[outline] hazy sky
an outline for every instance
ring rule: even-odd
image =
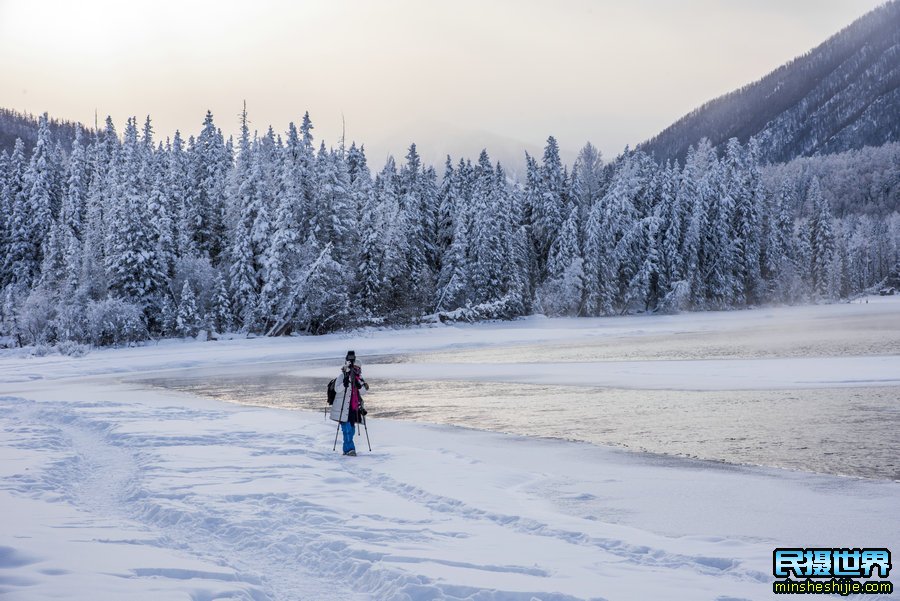
[[[482,144],[502,155],[511,148],[538,147],[552,133],[569,152],[590,140],[611,158],[627,144],[638,144],[701,103],[753,80],[813,47],[883,0],[455,0],[443,3],[423,0],[176,1],[77,1],[0,0],[0,106],[87,122],[111,114],[121,131],[126,116],[152,116],[158,136],[197,132],[206,110],[211,109],[226,134],[235,132],[242,100],[246,99],[253,127],[263,130],[271,123],[279,133],[309,109],[318,139],[336,143],[344,114],[348,138],[364,141],[373,159],[379,162],[388,151],[401,156],[407,142],[417,140],[427,156],[447,152],[471,152]]]

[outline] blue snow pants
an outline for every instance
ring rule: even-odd
[[[350,422],[341,422],[340,425],[343,435],[343,453],[346,454],[351,450],[356,450],[353,441],[353,437],[355,433],[355,425]]]

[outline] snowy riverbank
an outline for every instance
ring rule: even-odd
[[[247,600],[410,599],[529,600],[533,599],[770,599],[771,557],[775,546],[900,546],[896,508],[900,500],[900,483],[846,478],[682,460],[587,445],[376,419],[369,424],[374,451],[351,460],[331,451],[335,427],[320,414],[237,406],[119,381],[118,375],[190,367],[214,370],[254,362],[333,358],[352,346],[362,355],[558,340],[731,328],[734,323],[806,315],[818,307],[612,320],[528,320],[516,323],[369,333],[365,335],[162,345],[96,352],[82,357],[0,358],[0,594],[14,601],[56,598],[95,600],[134,599]],[[860,310],[848,305],[822,309],[824,313]]]

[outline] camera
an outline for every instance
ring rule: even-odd
[[[352,365],[355,363],[356,357],[355,351],[351,350],[346,353],[345,361],[347,365]]]

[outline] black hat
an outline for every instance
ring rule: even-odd
[[[354,350],[349,350],[346,355],[345,360],[351,362],[355,362],[356,358],[356,355]]]

